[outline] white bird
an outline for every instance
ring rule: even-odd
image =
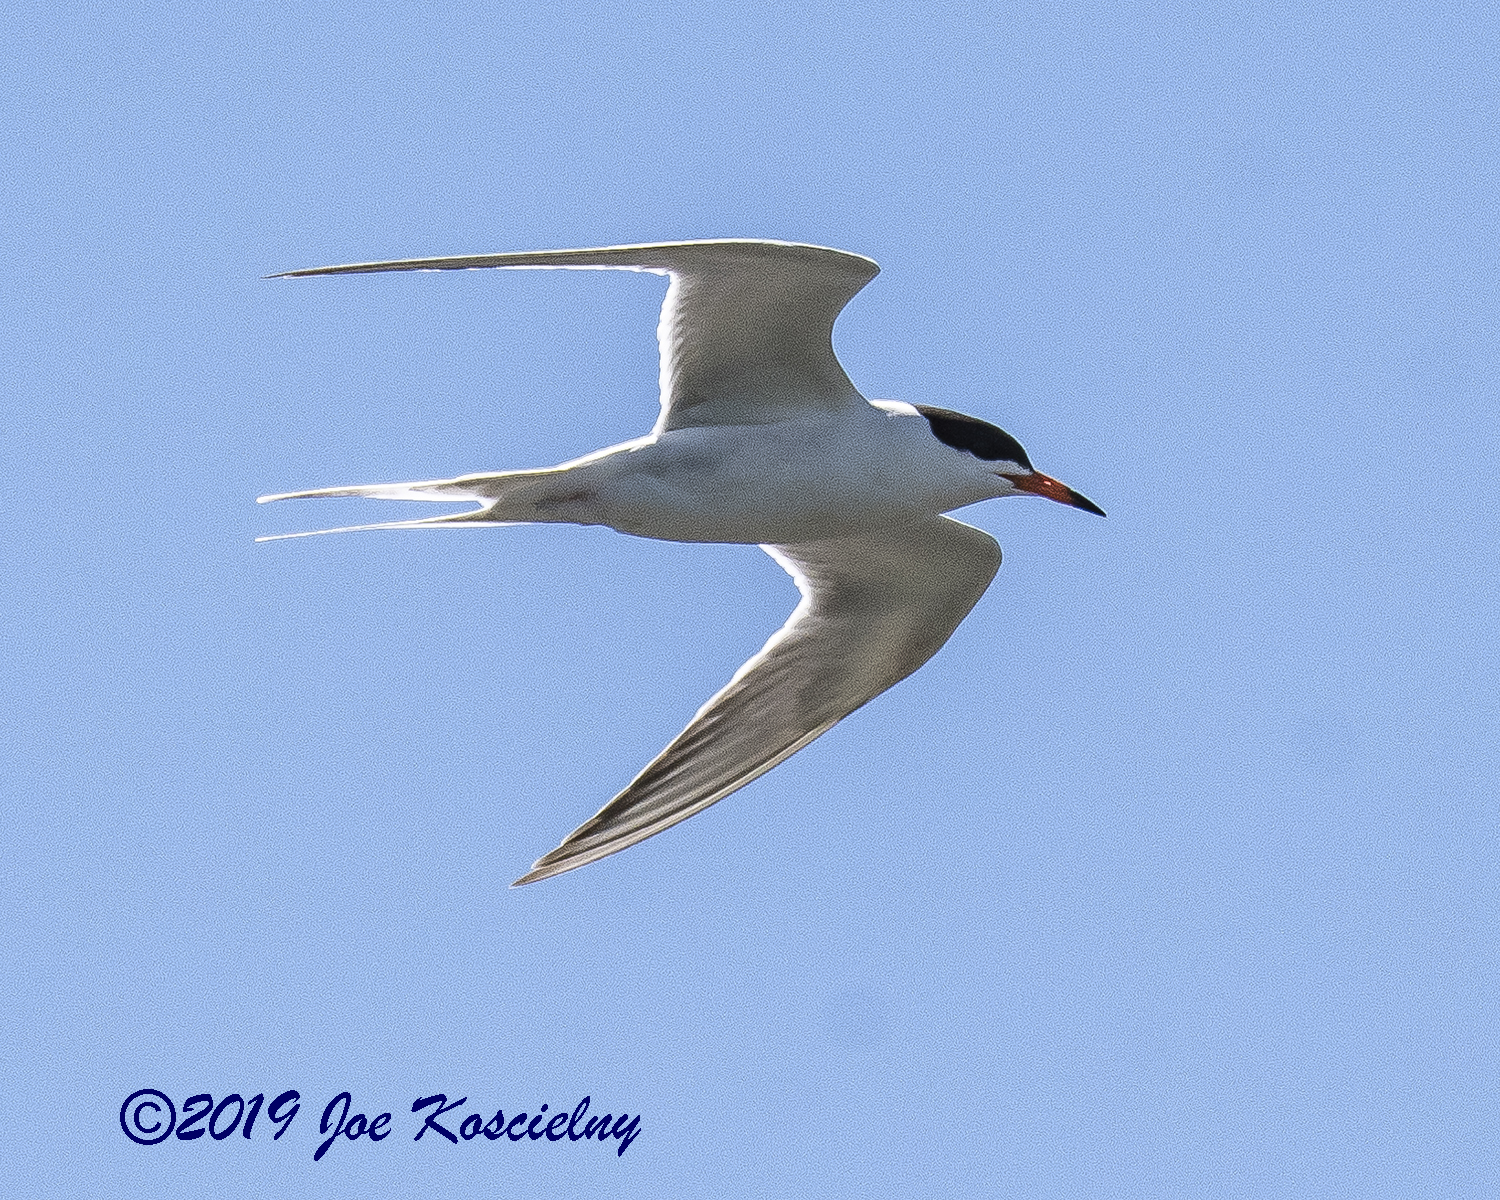
[[[994,425],[947,409],[861,397],[834,355],[830,332],[841,309],[880,269],[869,258],[822,247],[765,240],[704,241],[363,263],[284,272],[275,278],[393,271],[498,268],[624,269],[666,275],[670,280],[659,322],[660,414],[650,434],[550,468],[467,475],[447,480],[340,487],[262,496],[260,501],[343,496],[478,503],[472,511],[347,529],[407,528],[549,522],[607,526],[624,533],[672,541],[758,544],[793,577],[802,597],[791,617],[630,784],[516,882],[524,884],[566,872],[627,848],[699,812],[759,777],[926,662],[946,641],[985,591],[1001,563],[1000,548],[990,535],[942,514],[980,501],[1024,492],[1104,515],[1090,500],[1035,469],[1018,441]]]

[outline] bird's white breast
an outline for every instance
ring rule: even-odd
[[[668,540],[786,544],[846,536],[865,530],[895,526],[997,495],[996,478],[974,459],[936,441],[925,419],[904,405],[879,408],[862,404],[841,414],[812,416],[772,424],[684,428],[614,447],[572,464],[558,484],[566,487],[556,518],[608,526],[630,534]]]

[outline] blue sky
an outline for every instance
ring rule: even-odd
[[[99,7],[64,2],[14,7],[5,19],[5,431],[4,630],[4,1173],[12,1194],[196,1196],[1493,1196],[1500,1182],[1496,975],[1496,283],[1494,15],[1482,6],[621,6]],[[627,781],[791,610],[790,582],[754,548],[682,546],[561,527],[253,542],[255,535],[394,514],[377,504],[256,508],[261,492],[549,464],[643,432],[655,417],[654,277],[525,271],[264,282],[265,273],[334,261],[717,236],[805,239],[870,255],[885,268],[838,323],[837,349],[864,394],[953,407],[999,423],[1110,518],[1014,499],[967,510],[1006,547],[997,583],[929,666],[733,799],[618,857],[526,890],[507,884]],[[625,1155],[589,1144],[413,1142],[412,1100],[442,1092],[490,1112],[596,1104],[642,1118]],[[285,1137],[131,1144],[118,1126],[121,1101],[147,1086],[175,1098],[300,1090],[303,1108]],[[360,1112],[392,1111],[394,1134],[313,1156],[322,1106],[346,1089]]]

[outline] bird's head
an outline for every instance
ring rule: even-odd
[[[1024,449],[1016,439],[998,427],[976,418],[947,409],[918,404],[910,406],[929,422],[933,434],[942,442],[979,460],[987,471],[996,477],[1001,488],[996,496],[1022,493],[1040,496],[1103,516],[1104,510],[1060,481],[1035,470]]]

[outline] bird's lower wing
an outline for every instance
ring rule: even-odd
[[[686,729],[617,796],[516,882],[521,885],[566,872],[624,849],[691,816],[754,780],[926,662],[945,642],[984,592],[1000,564],[1000,548],[988,534],[946,517],[934,517],[881,534],[765,548],[794,578],[803,598],[789,620],[698,713]]]

